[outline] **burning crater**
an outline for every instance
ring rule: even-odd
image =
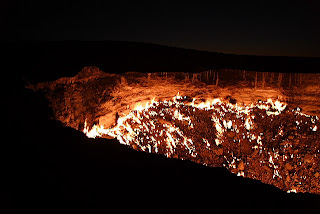
[[[259,180],[265,183],[273,185],[287,192],[307,192],[320,194],[320,131],[320,121],[317,115],[319,103],[307,106],[304,114],[297,106],[299,99],[293,99],[288,90],[284,90],[282,85],[286,80],[279,74],[263,74],[260,83],[256,72],[224,70],[219,72],[209,71],[197,74],[189,73],[127,73],[120,75],[105,73],[94,67],[87,67],[74,77],[65,77],[52,82],[47,82],[29,86],[32,90],[42,90],[51,103],[56,119],[66,125],[82,131],[89,137],[117,138],[121,144],[125,144],[137,150],[160,154],[170,157],[190,160],[210,167],[224,167],[237,175]],[[319,97],[320,86],[310,87],[314,92],[313,96]],[[290,84],[295,81],[301,82],[301,76],[290,77]],[[223,75],[230,75],[230,71],[234,78],[224,79]]]

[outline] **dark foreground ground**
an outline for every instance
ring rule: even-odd
[[[23,77],[34,75],[41,70],[34,70],[38,63],[21,71],[24,66],[17,63],[12,65],[11,71],[19,71],[18,75],[14,75],[10,80],[11,86],[5,91],[7,96],[6,102],[7,106],[4,116],[8,130],[3,131],[3,147],[9,146],[9,150],[3,149],[4,155],[5,187],[3,193],[4,208],[9,208],[10,213],[18,212],[23,213],[29,212],[36,213],[86,212],[90,213],[105,212],[160,212],[164,213],[171,212],[179,213],[184,212],[203,213],[220,211],[220,213],[250,212],[257,213],[318,213],[320,199],[319,195],[305,194],[287,194],[272,186],[257,181],[235,176],[222,168],[210,168],[187,161],[168,159],[163,156],[136,151],[119,144],[116,140],[96,139],[89,139],[82,133],[71,128],[64,127],[59,123],[50,119],[53,115],[46,100],[42,96],[24,88],[25,84]],[[42,73],[42,77],[50,78],[58,74]]]

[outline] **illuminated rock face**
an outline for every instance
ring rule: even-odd
[[[84,131],[88,137],[110,137],[117,138],[120,143],[128,145],[134,149],[152,153],[156,153],[175,158],[186,159],[212,167],[224,167],[237,175],[260,180],[289,192],[301,192],[320,193],[319,173],[320,151],[320,145],[319,118],[302,113],[297,109],[291,110],[288,105],[275,99],[287,99],[283,94],[275,89],[260,90],[243,87],[240,91],[231,91],[236,88],[220,88],[214,80],[212,85],[203,84],[195,78],[185,76],[183,80],[169,77],[175,74],[162,74],[160,78],[154,74],[145,75],[136,73],[125,76],[112,75],[101,72],[88,70],[75,77],[62,79],[55,82],[39,84],[33,88],[47,90],[47,96],[52,103],[55,113],[63,112],[65,116],[55,116],[65,124]],[[56,97],[69,102],[64,107]],[[256,96],[266,101],[255,101]],[[74,110],[68,110],[68,106],[73,106]],[[230,98],[230,92],[236,99]],[[63,93],[58,88],[64,88]]]
[[[77,129],[82,129],[86,118],[90,126],[93,124],[98,116],[105,114],[107,110],[101,108],[102,104],[112,99],[109,95],[120,81],[120,77],[113,74],[108,74],[99,70],[97,67],[86,67],[74,77],[70,77],[68,78],[64,77],[52,82],[46,82],[28,86],[34,90],[40,90],[44,91],[51,104],[55,117],[55,119],[60,121],[67,126]]]

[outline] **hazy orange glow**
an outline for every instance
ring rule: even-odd
[[[195,104],[196,100],[189,101],[178,93],[177,95],[170,100],[156,101],[155,97],[149,102],[135,104],[132,110],[128,113],[119,117],[115,126],[108,128],[98,124],[90,128],[85,124],[83,132],[89,137],[93,138],[98,137],[110,137],[117,138],[121,144],[129,145],[135,149],[149,152],[162,154],[168,157],[178,157],[181,159],[189,159],[195,161],[200,158],[202,164],[210,166],[221,166],[213,161],[215,153],[219,152],[221,144],[224,148],[233,139],[229,136],[237,135],[242,137],[237,141],[248,141],[251,146],[250,150],[256,151],[260,154],[266,152],[269,142],[264,141],[264,133],[255,119],[256,114],[253,113],[260,110],[263,117],[270,117],[271,122],[276,117],[280,116],[284,110],[288,112],[286,103],[276,100],[269,99],[264,102],[261,101],[245,105],[232,104],[228,102],[223,102],[219,99],[213,99]],[[213,124],[212,130],[215,130],[209,138],[202,136],[202,142],[194,142],[195,138],[191,135],[186,133],[195,129],[202,129],[202,127],[196,127],[194,120],[193,113],[199,111],[209,115]],[[260,160],[260,163],[265,164],[273,170],[272,179],[278,182],[286,176],[280,169],[280,160],[285,162],[288,158],[286,154],[281,155],[275,149],[273,153],[267,152],[265,157]],[[245,160],[242,155],[231,154],[223,156],[225,161],[222,165],[239,176],[253,177],[256,176],[245,171],[245,167],[247,167]],[[318,130],[319,118],[302,113],[298,110],[290,110],[291,114],[304,117],[311,131],[315,133]],[[284,129],[282,125],[275,128],[279,131],[274,135],[274,138],[283,137]],[[286,191],[291,192],[303,191],[303,189],[291,188]],[[295,154],[291,154],[291,158],[295,156]],[[203,156],[208,153],[212,155]],[[261,129],[260,133],[256,132]]]
[[[285,79],[283,74],[263,73],[240,71],[224,71],[236,76],[243,81],[235,80],[229,77],[224,80],[220,77],[223,73],[211,71],[199,73],[127,73],[123,75],[108,74],[94,68],[87,68],[74,77],[60,79],[54,82],[42,83],[32,87],[38,89],[46,89],[49,93],[48,98],[51,102],[57,119],[66,125],[82,131],[90,138],[115,138],[122,144],[127,145],[136,150],[159,154],[174,158],[185,159],[211,167],[224,167],[236,175],[259,180],[264,183],[271,184],[288,192],[303,192],[320,193],[320,151],[319,114],[319,102],[318,97],[320,90],[317,80],[320,76],[300,75],[287,76]],[[289,78],[289,84],[294,81],[299,87],[291,84],[291,88],[281,88],[282,82]]]

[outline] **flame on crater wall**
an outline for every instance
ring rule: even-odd
[[[141,124],[141,112],[148,112],[150,107],[156,107],[162,104],[166,104],[171,107],[172,106],[178,107],[181,105],[199,109],[210,110],[215,109],[215,105],[221,104],[223,102],[217,98],[211,101],[201,102],[197,104],[193,102],[197,99],[193,99],[191,103],[178,102],[185,97],[180,96],[179,92],[171,101],[167,101],[157,102],[154,97],[151,101],[144,104],[139,103],[134,105],[133,110],[129,112],[129,114],[123,116],[118,119],[115,127],[110,128],[106,128],[102,125],[94,125],[91,129],[87,126],[87,122],[85,121],[83,132],[90,138],[100,137],[104,135],[108,135],[116,138],[118,134],[122,134],[118,132],[120,127],[127,127],[130,131],[129,125],[126,121],[130,119],[140,124]],[[255,104],[240,106],[237,104],[234,105],[230,103],[224,104],[229,108],[228,111],[235,113],[241,117],[247,116],[251,109],[255,107],[266,110],[266,113],[268,116],[273,115],[278,115],[286,108],[286,104],[278,100],[274,101],[272,99],[268,99],[267,102],[260,102]],[[190,120],[190,117],[185,117],[177,110],[174,111],[173,117],[178,120],[186,120],[190,122],[191,128],[193,125]],[[244,126],[249,130],[252,125],[250,117],[246,117],[245,119],[242,118],[245,122]],[[228,127],[230,129],[232,125],[232,121],[227,122],[223,120],[224,127]],[[216,126],[217,131],[222,133],[221,125],[219,122]],[[149,118],[149,116],[146,117]]]
[[[306,134],[320,136],[317,128],[320,124],[318,117],[301,113],[299,109],[288,110],[286,103],[276,100],[269,99],[265,102],[261,101],[247,105],[233,104],[216,99],[195,104],[196,98],[191,101],[186,101],[186,97],[178,94],[170,100],[156,101],[155,98],[144,104],[135,105],[135,108],[128,113],[118,118],[116,125],[110,128],[105,128],[101,125],[94,125],[91,129],[85,124],[83,132],[91,138],[109,136],[118,139],[120,143],[131,146],[135,149],[152,153],[158,153],[170,157],[191,160],[209,166],[223,166],[239,176],[243,176],[257,179],[260,175],[251,168],[264,167],[270,172],[263,178],[258,178],[264,182],[272,184],[289,192],[301,192],[310,191],[318,193],[314,188],[320,188],[311,185],[319,185],[312,180],[314,175],[305,172],[297,176],[293,173],[297,178],[292,182],[290,178],[291,174],[286,168],[289,163],[288,159],[294,160],[297,167],[302,164],[300,159],[303,154],[296,154],[297,150],[290,149],[286,147],[293,147],[288,141],[288,130],[285,126],[290,126],[295,121],[295,134],[305,138]],[[319,164],[319,141],[312,150],[313,154],[308,166],[314,168],[315,176],[319,167],[314,164]],[[267,127],[276,130],[267,140],[265,136],[271,133],[265,131],[264,122],[269,123]],[[312,182],[306,182],[306,177],[311,177]],[[297,123],[299,119],[305,121],[301,124]],[[290,120],[283,120],[290,115]],[[302,181],[309,184],[301,185]],[[282,183],[285,178],[287,183]],[[205,120],[202,124],[200,120]],[[255,158],[251,157],[254,153]]]
[[[106,74],[88,67],[89,71],[84,70],[74,77],[62,78],[57,81],[39,84],[30,88],[46,91],[47,97],[51,102],[56,118],[66,125],[82,131],[90,138],[116,138],[121,143],[129,146],[134,149],[181,159],[187,159],[210,167],[225,167],[231,172],[237,175],[259,180],[289,192],[303,192],[320,193],[320,148],[319,117],[314,115],[319,113],[319,100],[315,99],[320,94],[320,88],[316,77],[304,77],[312,82],[301,90],[297,88],[283,90],[281,84],[284,80],[280,74],[278,81],[273,81],[275,74],[268,74],[271,81],[266,81],[267,74],[263,74],[263,82],[260,87],[258,81],[251,78],[260,76],[256,72],[236,71],[230,72],[239,78],[243,73],[243,81],[223,79],[221,73],[210,71],[197,74],[179,73],[144,74],[136,73],[127,73],[123,75]],[[297,108],[297,104],[302,105],[305,110],[303,114],[301,108]],[[294,96],[289,94],[295,92]]]

